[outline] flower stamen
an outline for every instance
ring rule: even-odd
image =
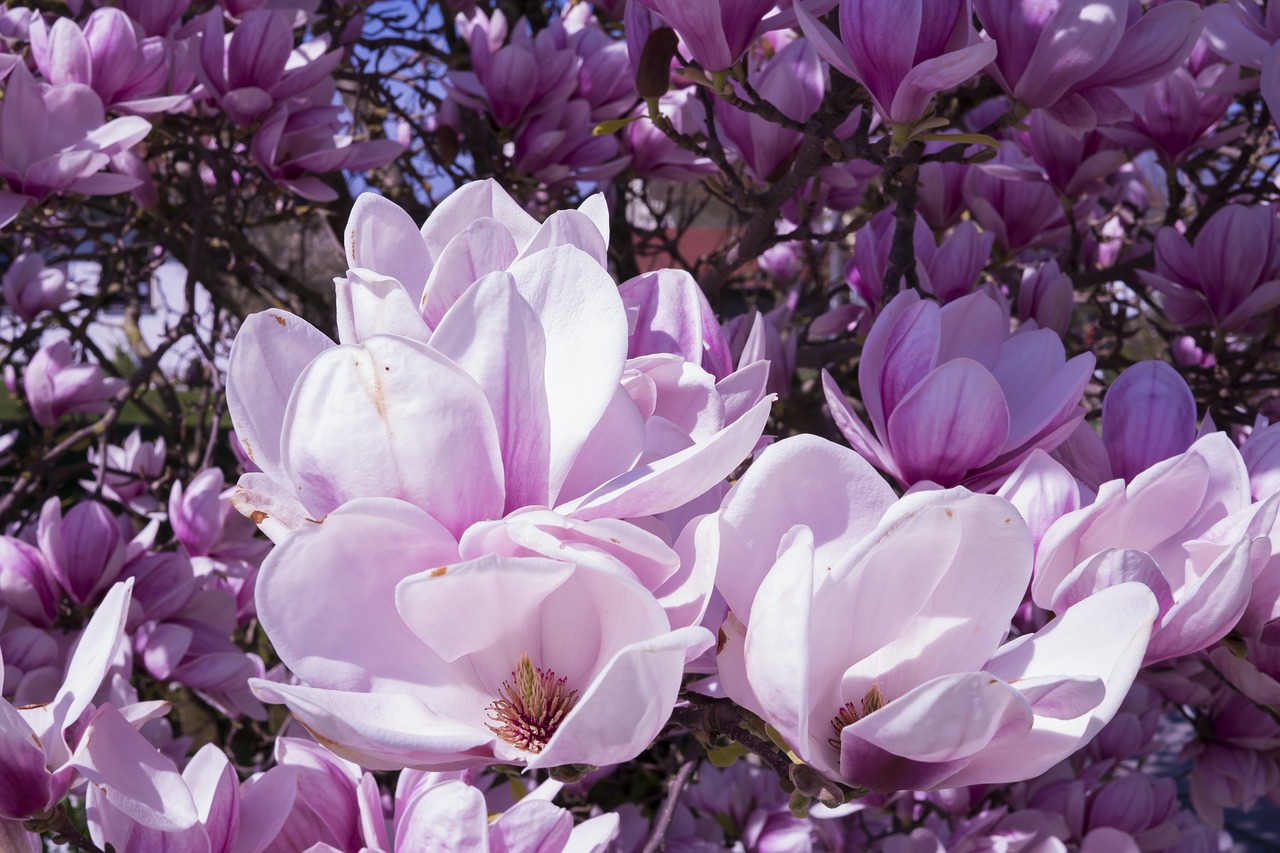
[[[578,690],[566,690],[567,677],[557,678],[554,672],[535,667],[528,654],[524,652],[519,659],[510,681],[504,681],[498,697],[486,709],[494,723],[487,726],[500,738],[518,749],[533,753],[541,752],[565,717],[577,702]]]
[[[886,702],[878,684],[873,683],[872,687],[867,691],[858,708],[852,700],[841,707],[831,721],[834,736],[828,739],[828,743],[837,750],[841,748],[841,734],[844,728],[856,722],[884,706]]]

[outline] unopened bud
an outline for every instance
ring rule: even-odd
[[[670,67],[677,50],[679,40],[671,27],[661,27],[654,30],[647,39],[641,53],[636,81],[637,92],[644,98],[659,98],[668,91],[670,83]]]

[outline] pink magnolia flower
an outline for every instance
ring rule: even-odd
[[[1004,141],[992,162],[969,167],[965,176],[962,193],[965,205],[984,231],[995,234],[995,245],[1004,252],[1017,253],[1029,248],[1055,248],[1063,244],[1070,235],[1070,225],[1063,210],[1061,196],[1048,182],[1029,178],[1040,173],[1039,169],[1014,141]],[[1087,198],[1080,203],[1085,212],[1092,207],[1092,201]]]
[[[294,533],[268,557],[258,587],[258,615],[282,660],[303,684],[293,685],[257,680],[250,682],[260,699],[285,703],[329,750],[372,769],[411,767],[446,770],[509,762],[537,768],[579,763],[602,765],[629,760],[645,748],[667,722],[687,660],[712,645],[712,636],[701,626],[672,630],[659,601],[633,578],[567,552],[563,558],[489,556],[459,562],[458,543],[446,529],[417,507],[385,498],[350,501],[323,521]],[[336,626],[360,624],[359,643]],[[319,584],[327,594],[318,596],[302,592]]]
[[[1052,450],[1070,435],[1085,413],[1078,403],[1095,364],[1091,353],[1066,360],[1061,339],[1049,329],[1023,330],[1009,336],[1006,310],[984,293],[976,292],[941,307],[906,290],[888,304],[868,334],[859,368],[859,385],[871,427],[870,431],[853,412],[830,376],[823,374],[827,400],[837,425],[856,451],[906,486],[928,480],[945,487],[960,484],[982,487],[998,483],[1036,448]]]
[[[57,497],[51,497],[45,504],[40,515],[37,537],[41,549],[47,559],[51,575],[76,604],[87,604],[114,584],[125,563],[127,541],[124,527],[103,504],[88,500],[77,503],[64,515]]]
[[[139,117],[128,116],[106,121],[102,100],[87,86],[77,83],[41,87],[21,62],[5,80],[4,97],[0,105],[0,176],[7,182],[9,190],[0,192],[0,228],[12,221],[24,207],[59,192],[108,195],[129,191],[141,183],[137,178],[103,171],[112,161],[146,136],[152,125]]]
[[[5,272],[3,278],[3,296],[8,307],[29,324],[43,311],[58,309],[74,295],[74,290],[68,281],[65,271],[55,267],[46,267],[42,256],[33,252],[24,252],[17,257]]]
[[[1171,321],[1180,326],[1208,325],[1228,331],[1244,331],[1280,303],[1280,232],[1275,211],[1269,206],[1245,206],[1231,203],[1215,213],[1197,235],[1194,246],[1174,228],[1162,228],[1155,240],[1156,272],[1138,271],[1140,281],[1161,292],[1163,310]]]
[[[916,272],[921,290],[936,297],[943,303],[954,301],[972,291],[982,271],[989,262],[995,235],[981,231],[970,221],[960,222],[943,236],[941,243],[936,242],[932,231],[922,216],[917,213],[913,239]],[[879,314],[883,299],[883,284],[896,227],[892,209],[879,213],[855,234],[855,247],[845,274],[850,287],[872,316]]]
[[[716,170],[716,166],[710,159],[681,148],[647,118],[648,107],[642,104],[636,108],[635,115],[647,116],[627,125],[621,133],[623,149],[630,158],[630,167],[639,177],[687,182],[700,180],[702,176]],[[693,86],[668,92],[659,99],[659,110],[678,132],[693,135],[705,131],[705,111]]]
[[[892,123],[910,125],[925,116],[935,94],[960,86],[997,58],[997,43],[978,40],[972,24],[972,12],[969,0],[842,0],[839,4],[840,40],[799,3],[793,6],[805,34],[825,60],[845,75],[864,84],[881,116]]]
[[[105,7],[93,10],[81,26],[69,18],[58,18],[50,28],[37,16],[31,27],[32,55],[39,70],[46,80],[56,85],[75,83],[90,86],[107,106],[126,113],[143,114],[172,110],[190,102],[184,93],[170,94],[175,57],[172,44],[164,37],[138,38],[134,21],[121,9]],[[186,75],[189,86],[190,75],[180,68],[178,76]]]
[[[303,320],[281,312],[264,312],[245,321],[231,355],[228,397],[237,432],[263,473],[242,476],[236,505],[276,538],[356,497],[393,496],[423,507],[457,536],[473,522],[491,520],[524,506],[545,506],[579,519],[638,517],[675,509],[717,486],[753,448],[769,411],[755,367],[717,382],[700,367],[673,355],[685,396],[677,401],[642,366],[628,363],[628,323],[618,289],[602,266],[605,240],[591,215],[575,210],[556,215],[541,227],[493,185],[474,185],[441,205],[420,234],[400,208],[370,195],[357,208],[347,233],[354,268],[340,285],[338,346]],[[273,394],[261,393],[263,375],[272,375]],[[353,458],[349,442],[358,435],[363,450]],[[338,396],[347,401],[339,418],[331,407]],[[577,283],[571,292],[558,285],[569,277]]]
[[[399,141],[387,139],[355,141],[342,118],[343,107],[326,102],[297,109],[296,105],[280,104],[264,116],[253,138],[251,152],[254,160],[270,179],[308,199],[319,201],[332,201],[338,197],[336,190],[315,176],[344,170],[363,171],[384,166],[405,151]]]
[[[67,413],[99,413],[107,410],[107,401],[126,385],[125,379],[104,376],[101,366],[89,363],[77,363],[69,343],[63,339],[41,346],[24,370],[24,384],[33,419],[43,427],[52,427]]]
[[[80,778],[88,779],[94,788],[101,786],[108,800],[153,828],[174,832],[193,825],[198,817],[190,797],[181,797],[182,781],[172,763],[134,729],[137,725],[167,709],[167,703],[152,703],[121,710],[108,704],[94,708],[91,702],[121,646],[130,597],[131,581],[112,587],[82,633],[57,694],[50,703],[19,708],[0,698],[0,765],[6,770],[6,784],[0,788],[0,821],[24,821],[56,805]],[[67,738],[73,726],[80,730],[73,747]]]
[[[809,41],[796,38],[762,63],[749,62],[748,79],[761,98],[777,106],[783,114],[795,121],[804,122],[820,107],[826,90],[826,73],[818,53]],[[765,183],[776,181],[786,173],[803,139],[801,131],[788,129],[761,117],[738,109],[718,98],[714,106],[715,116],[724,139],[742,160],[756,180]]]
[[[469,32],[472,71],[453,70],[446,76],[451,100],[490,115],[499,126],[510,129],[511,145],[507,153],[516,169],[548,184],[601,179],[618,173],[627,163],[614,136],[592,134],[598,123],[619,118],[633,107],[637,99],[625,43],[611,39],[588,14],[588,7],[574,6],[535,35],[523,20],[510,34],[509,44],[501,45],[507,33],[506,19],[499,12],[489,19],[477,11],[471,19],[458,17],[459,33]]]
[[[1155,614],[1153,595],[1138,583],[1117,587],[1081,603],[1034,634],[1001,646],[1031,574],[1032,542],[1016,511],[1004,499],[954,490],[915,493],[895,502],[890,488],[858,455],[823,440],[801,435],[769,447],[729,494],[721,511],[717,584],[730,608],[716,658],[727,695],[771,723],[798,757],[829,777],[877,791],[939,788],[1028,778],[1044,771],[1092,737],[1113,716],[1138,669]]]
[[[91,446],[87,453],[89,463],[95,471],[103,470],[101,494],[136,513],[144,515],[156,512],[160,504],[150,492],[151,482],[159,478],[164,469],[166,458],[166,446],[163,437],[150,441],[143,441],[139,430],[134,429],[121,445],[107,445],[105,455],[100,457],[97,447]],[[80,480],[80,485],[91,493],[97,491],[99,484],[96,480]]]
[[[985,31],[1000,47],[991,73],[1011,97],[1027,107],[1046,109],[1060,123],[1079,132],[1129,118],[1129,108],[1114,90],[1149,84],[1169,74],[1188,57],[1205,23],[1198,4],[1173,0],[1139,15],[1138,8],[1122,0],[975,0],[974,9]]]
[[[291,98],[309,99],[316,86],[325,92],[331,92],[332,80],[326,87],[326,80],[342,59],[342,50],[327,51],[327,39],[310,40],[295,50],[292,26],[284,13],[269,9],[256,9],[245,14],[229,37],[225,33],[223,11],[216,8],[206,14],[204,28],[200,36],[199,60],[193,67],[204,88],[204,94],[216,100],[221,109],[239,126],[250,126],[278,103]]]
[[[1147,664],[1201,650],[1227,634],[1245,613],[1255,576],[1271,555],[1266,533],[1274,522],[1274,504],[1269,519],[1250,508],[1247,473],[1238,451],[1225,435],[1216,433],[1200,438],[1186,452],[1154,464],[1128,482],[1113,480],[1103,484],[1094,503],[1060,517],[1047,531],[1038,552],[1031,590],[1035,604],[1059,613],[1096,590],[1127,581],[1140,581],[1152,589],[1159,604],[1159,615],[1146,656]]]
[[[1220,89],[1231,82],[1226,64],[1214,63],[1195,73],[1187,64],[1148,86],[1120,93],[1129,103],[1134,115],[1130,121],[1099,129],[1101,134],[1137,150],[1151,148],[1167,168],[1181,165],[1191,153],[1225,143],[1236,131],[1210,132],[1225,116],[1234,99]]]

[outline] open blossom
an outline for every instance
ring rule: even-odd
[[[1128,581],[1140,581],[1154,590],[1159,606],[1159,615],[1145,662],[1150,663],[1201,650],[1226,635],[1244,615],[1256,575],[1271,556],[1267,535],[1274,522],[1275,506],[1250,505],[1248,476],[1239,452],[1225,435],[1215,432],[1196,441],[1186,452],[1156,463],[1127,482],[1115,479],[1102,485],[1093,503],[1061,517],[1046,531],[1038,552],[1031,592],[1037,606],[1060,612],[1094,591]]]
[[[507,762],[542,767],[581,763],[603,765],[632,759],[655,738],[671,713],[686,661],[711,645],[712,637],[703,627],[672,628],[659,602],[635,578],[572,550],[561,550],[561,558],[488,556],[459,561],[459,543],[438,523],[417,507],[385,498],[350,501],[323,521],[294,533],[268,557],[258,587],[258,614],[281,659],[304,683],[296,685],[251,681],[260,699],[284,703],[333,752],[373,769],[412,767],[447,770]],[[326,595],[310,594],[318,583]],[[361,626],[356,635],[343,626]]]
[[[628,322],[617,287],[602,266],[605,241],[593,217],[579,211],[562,212],[541,226],[492,184],[476,184],[442,204],[420,233],[400,208],[370,195],[358,204],[347,233],[352,268],[339,287],[338,345],[301,319],[277,310],[254,315],[242,326],[231,355],[228,399],[238,433],[263,473],[243,475],[235,504],[275,538],[358,497],[397,497],[425,509],[457,536],[473,522],[491,520],[524,506],[547,506],[578,519],[637,517],[676,509],[718,485],[755,446],[770,406],[754,370],[718,382],[698,366],[673,355],[671,378],[655,380],[653,355],[643,364],[628,362]],[[271,376],[276,394],[262,394],[263,376]],[[357,435],[361,451],[350,452]]]
[[[1163,310],[1170,320],[1180,326],[1208,325],[1228,331],[1247,331],[1264,315],[1280,304],[1280,229],[1274,208],[1265,205],[1249,207],[1231,203],[1212,215],[1192,244],[1173,227],[1162,228],[1155,240],[1155,272],[1139,271],[1138,275],[1142,282],[1160,292]]]
[[[88,448],[88,461],[94,471],[103,470],[102,495],[121,504],[134,512],[145,515],[158,511],[159,503],[150,492],[151,481],[158,480],[164,469],[166,456],[166,446],[163,436],[153,442],[142,440],[140,430],[134,429],[121,445],[107,444],[105,454],[100,456],[97,446]],[[99,489],[97,480],[81,480],[80,485],[91,493]]]
[[[1095,361],[1090,353],[1066,360],[1061,339],[1049,329],[1023,330],[1009,336],[1006,310],[983,292],[973,293],[941,307],[905,290],[886,307],[868,335],[859,367],[859,386],[871,425],[870,431],[854,413],[828,374],[823,377],[828,403],[837,424],[854,449],[905,486],[928,480],[945,487],[962,484],[980,487],[995,483],[1014,470],[1036,447],[1051,450],[1068,437],[1085,414],[1079,403]]]
[[[842,0],[839,4],[840,40],[810,14],[802,2],[794,5],[804,32],[824,59],[845,75],[864,84],[881,116],[891,122],[909,125],[926,115],[935,94],[957,87],[973,77],[997,57],[997,43],[979,40],[972,24],[972,12],[969,0]]]
[[[1168,2],[1139,15],[1137,6],[1122,0],[1086,2],[1079,0],[974,0],[974,10],[987,33],[1000,47],[991,73],[1011,97],[1027,107],[1046,109],[1057,121],[1079,132],[1130,118],[1129,108],[1115,91],[1154,82],[1177,68],[1188,57],[1205,23],[1198,4],[1176,0]]]
[[[106,798],[151,827],[165,831],[181,830],[195,823],[198,815],[189,795],[182,798],[183,785],[174,765],[134,729],[138,725],[165,709],[165,702],[119,710],[109,703],[94,708],[92,701],[123,641],[123,629],[129,606],[131,581],[112,587],[84,630],[54,699],[46,704],[17,708],[0,698],[0,764],[5,770],[6,784],[0,788],[0,823],[27,820],[56,805],[79,778],[86,778],[105,791]]]
[[[1156,609],[1153,595],[1139,583],[1117,587],[1080,603],[1038,632],[1002,645],[1031,573],[1031,538],[1014,508],[1001,498],[955,490],[917,493],[897,501],[886,483],[856,454],[818,438],[803,436],[784,440],[766,450],[730,493],[721,511],[717,583],[731,612],[722,629],[717,659],[725,693],[769,722],[802,760],[831,777],[878,791],[932,788],[1024,779],[1042,772],[1092,737],[1115,713],[1141,663]]]
[[[326,80],[342,59],[342,51],[327,51],[327,39],[312,40],[295,49],[292,28],[284,13],[271,9],[258,9],[245,14],[229,37],[225,33],[223,10],[215,7],[205,17],[205,25],[200,37],[199,61],[193,66],[207,96],[215,99],[220,107],[238,125],[247,127],[266,114],[275,104],[290,98],[310,98],[314,89],[331,90],[332,80],[326,87]]]
[[[119,8],[101,7],[89,14],[82,27],[70,18],[59,18],[48,28],[40,17],[34,19],[31,32],[33,58],[45,79],[54,84],[76,83],[89,86],[98,94],[104,105],[127,113],[144,114],[170,110],[189,102],[182,91],[170,95],[171,89],[186,89],[193,79],[168,39],[161,37],[138,39],[134,21]]]
[[[24,64],[19,63],[6,78],[0,109],[0,175],[7,183],[8,191],[0,191],[0,228],[12,221],[24,207],[61,191],[103,196],[127,191],[141,184],[138,178],[103,171],[115,156],[123,153],[148,134],[152,125],[137,116],[127,116],[107,121],[102,101],[93,90],[79,82],[50,86],[37,83]]]

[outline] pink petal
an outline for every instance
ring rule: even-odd
[[[550,495],[554,502],[580,448],[611,402],[621,374],[627,347],[627,324],[623,306],[612,277],[587,254],[572,246],[555,246],[513,263],[510,270],[521,296],[530,304],[542,325],[546,343],[546,384],[550,429]],[[568,281],[575,283],[571,289],[563,285]]]
[[[344,234],[349,268],[365,268],[398,280],[407,292],[415,305],[419,302],[432,267],[432,259],[420,231],[408,214],[393,202],[371,193],[362,193],[353,205]]]
[[[228,410],[240,439],[251,460],[274,480],[285,481],[280,448],[287,403],[297,380],[309,363],[322,352],[334,345],[329,338],[305,320],[283,311],[271,310],[252,315],[243,322],[233,344],[229,360],[227,387]]]
[[[505,478],[506,495],[505,510],[548,503],[550,431],[545,371],[546,347],[543,329],[530,306],[518,293],[514,279],[508,273],[496,273],[483,278],[465,292],[437,326],[430,345],[471,375],[485,391],[497,428]]]
[[[758,703],[757,710],[802,758],[811,760],[812,748],[809,742],[810,681],[828,685],[837,683],[841,672],[835,666],[814,669],[813,657],[824,663],[830,663],[831,655],[813,654],[812,646],[822,644],[814,629],[822,627],[809,619],[815,584],[814,544],[812,531],[802,525],[796,525],[783,536],[778,548],[776,561],[762,581],[751,608],[744,653],[747,675]]]
[[[988,371],[970,359],[958,359],[946,363],[928,375],[894,410],[888,424],[888,445],[906,483],[930,480],[947,487],[961,482],[969,472],[991,461],[1004,446],[1009,433],[1010,418],[1003,391]]]
[[[132,727],[114,706],[104,705],[96,711],[68,765],[76,769],[93,784],[104,789],[107,801],[138,823],[167,832],[176,832],[196,825],[199,816],[187,785],[173,763]]]
[[[573,563],[536,557],[512,557],[489,555],[471,561],[426,570],[404,577],[394,589],[394,603],[402,622],[418,641],[447,662],[453,662],[464,656],[482,652],[497,644],[503,630],[509,631],[518,638],[526,624],[538,618],[545,599],[566,583],[575,571]],[[485,602],[483,618],[471,606],[475,602]],[[498,667],[514,667],[519,652],[507,663]]]
[[[322,525],[308,525],[293,534],[268,555],[257,585],[258,616],[280,658],[297,675],[312,686],[342,690],[376,690],[387,684],[394,691],[412,695],[440,664],[401,619],[395,607],[397,583],[427,567],[447,565],[457,559],[457,543],[435,520],[415,506],[384,498],[370,498],[349,502],[329,515]],[[362,624],[359,642],[339,627],[354,620]],[[388,648],[398,649],[394,656],[383,653]],[[325,596],[314,595],[315,589],[325,589]]]
[[[297,487],[299,499],[316,518],[357,497],[387,496],[402,499],[423,508],[457,536],[471,522],[500,516],[503,504],[502,463],[492,414],[483,392],[473,379],[442,355],[417,342],[393,336],[374,336],[359,346],[335,346],[316,357],[299,378],[286,413],[282,450],[289,479]],[[331,404],[336,398],[344,401],[339,409]]]
[[[678,452],[634,469],[606,483],[591,493],[558,509],[583,520],[602,517],[631,518],[672,510],[702,494],[727,477],[752,451],[768,418],[773,398],[769,396],[736,421],[708,438]]]
[[[539,227],[537,221],[520,207],[518,203],[492,178],[467,184],[450,195],[436,207],[421,229],[422,236],[432,259],[438,259],[452,238],[478,220],[484,218],[495,218],[511,235],[518,250],[531,242]]]
[[[286,685],[259,679],[250,679],[250,688],[262,701],[286,704],[323,746],[335,754],[371,770],[390,770],[412,767],[448,770],[485,766],[494,763],[491,753],[485,749],[495,739],[492,733],[478,725],[468,725],[432,712],[421,700],[407,695],[387,693],[371,694],[324,690],[298,685]]]

